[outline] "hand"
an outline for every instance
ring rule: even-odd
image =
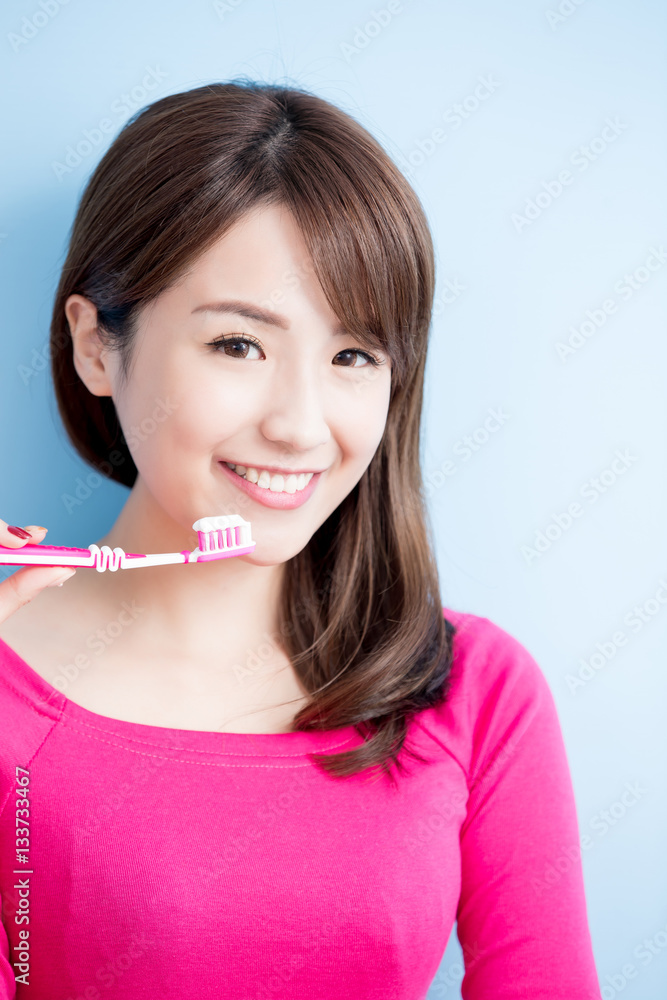
[[[0,624],[16,611],[35,597],[42,590],[49,586],[54,586],[63,582],[75,574],[76,570],[70,567],[42,566],[27,566],[16,571],[0,584]],[[7,522],[0,519],[0,545],[18,549],[27,544],[37,544],[42,542],[48,529],[38,526],[30,525],[21,530],[29,532],[28,537],[22,538],[9,531]]]

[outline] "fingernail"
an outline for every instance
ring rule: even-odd
[[[31,537],[30,532],[25,531],[24,529],[16,526],[8,526],[7,530],[14,535],[22,539],[26,539]]]
[[[62,574],[49,584],[48,583],[47,587],[57,586],[61,586],[76,573],[76,569],[71,569],[66,572]]]

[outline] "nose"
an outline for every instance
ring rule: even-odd
[[[262,434],[272,442],[282,444],[288,452],[309,452],[331,440],[331,431],[325,413],[325,393],[311,367],[305,364],[292,365],[289,372],[282,366],[278,368],[270,386],[260,427]]]

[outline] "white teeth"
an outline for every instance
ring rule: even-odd
[[[272,492],[284,492],[291,494],[304,489],[312,477],[314,473],[294,474],[289,474],[285,476],[281,474],[272,474],[265,470],[260,471],[253,467],[247,467],[227,462],[225,464],[248,481]]]

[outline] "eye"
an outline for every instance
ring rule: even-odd
[[[365,367],[365,365],[356,363],[355,355],[364,359],[373,367],[379,367],[383,362],[369,353],[359,349],[347,349],[338,353],[332,363],[336,363],[336,358],[342,358],[352,359],[350,364],[347,359],[342,362],[342,366],[349,367]]]
[[[217,353],[224,352],[226,356],[243,359],[247,359],[249,350],[253,348],[263,354],[262,348],[258,341],[251,337],[245,336],[229,335],[218,339],[206,345],[214,348]],[[252,361],[257,358],[251,358]]]

